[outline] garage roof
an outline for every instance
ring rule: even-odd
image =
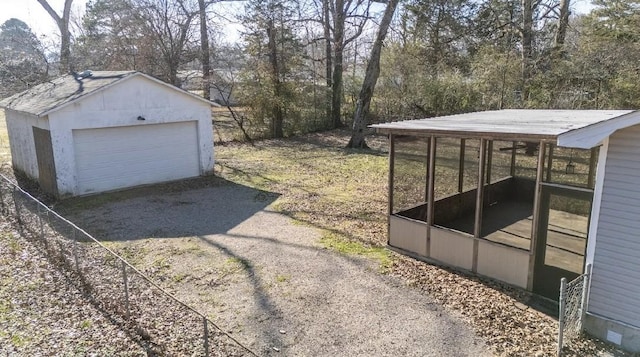
[[[614,131],[620,128],[640,123],[640,112],[628,110],[550,110],[512,109],[506,110],[477,112],[424,119],[403,121],[372,125],[378,132],[409,135],[431,135],[474,138],[474,137],[501,140],[540,140],[557,141],[560,146],[583,147],[589,148],[595,146]]]
[[[166,86],[212,105],[216,104],[186,91],[142,73],[134,71],[86,71],[78,74],[70,74],[53,79],[0,101],[0,107],[31,114],[38,116],[45,116],[81,98],[109,87],[134,76],[142,76],[162,85]]]

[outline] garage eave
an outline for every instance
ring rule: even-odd
[[[142,77],[156,84],[170,88],[174,91],[211,106],[219,106],[218,104],[167,83],[161,81],[144,73],[132,71],[96,71],[83,76],[70,74],[53,79],[22,92],[0,101],[0,107],[10,110],[40,117],[45,117],[70,105],[132,78],[137,77]]]

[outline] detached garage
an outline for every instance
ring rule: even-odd
[[[214,163],[211,115],[211,102],[139,72],[88,71],[76,76],[68,75],[45,83],[1,101],[0,107],[4,107],[14,169],[39,182],[44,190],[56,196],[72,196],[89,194],[204,175],[212,172]]]

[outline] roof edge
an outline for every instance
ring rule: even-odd
[[[558,135],[557,146],[585,149],[589,149],[598,146],[608,137],[618,130],[640,124],[640,111],[631,110],[628,112],[616,117],[580,128],[574,129]]]
[[[220,105],[204,98],[198,96],[183,89],[162,81],[147,74],[133,70],[131,73],[118,80],[103,86],[94,91],[83,96],[78,97],[70,101],[66,102],[35,115],[38,117],[42,117],[50,115],[52,113],[62,109],[78,101],[96,94],[134,77],[141,76],[154,82],[170,88],[195,99],[206,103],[212,106],[220,106]]]
[[[201,101],[213,106],[217,107],[221,107],[221,105],[212,101],[199,96],[190,92],[186,90],[165,82],[154,77],[150,75],[140,72],[135,72],[134,76],[135,75],[140,75],[155,82],[165,86],[171,89],[176,90],[193,98]]]
[[[52,113],[62,109],[78,101],[91,96],[104,90],[116,84],[134,76],[140,72],[132,71],[127,74],[122,78],[113,82],[98,88],[88,94],[79,96],[69,101],[62,103],[61,104],[48,109],[42,112],[35,114],[38,117],[42,117],[47,116]]]
[[[519,141],[537,141],[553,142],[557,140],[557,136],[550,134],[533,134],[511,133],[503,133],[497,134],[493,132],[481,131],[476,131],[472,132],[466,131],[432,130],[397,129],[397,128],[378,127],[374,125],[370,125],[369,128],[375,129],[377,134],[394,135],[403,135],[423,137],[427,137],[434,136],[452,138],[481,139],[485,139],[502,141],[503,140],[510,141],[514,140]]]

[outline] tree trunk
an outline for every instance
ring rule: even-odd
[[[343,64],[344,36],[345,16],[343,8],[344,8],[344,0],[335,0],[335,8],[333,12],[333,22],[334,28],[333,35],[333,45],[334,51],[332,81],[332,114],[331,116],[333,128],[338,128],[343,126],[341,118],[341,108],[343,92]]]
[[[352,131],[352,135],[347,147],[354,148],[368,148],[365,139],[365,131],[370,104],[380,71],[380,59],[382,46],[399,0],[389,0],[380,25],[377,36],[372,48],[363,83],[357,102]]]
[[[323,26],[325,41],[326,72],[326,112],[326,117],[330,124],[326,127],[333,127],[334,125],[332,118],[332,92],[333,88],[332,81],[332,52],[331,29],[330,17],[329,0],[323,0]]]
[[[61,36],[59,71],[61,74],[70,73],[72,69],[70,58],[70,42],[69,20],[71,7],[73,0],[65,0],[64,5],[63,13],[61,17],[56,13],[46,0],[37,0],[52,18],[56,23],[59,29]]]
[[[554,52],[559,53],[562,49],[564,45],[565,41],[566,34],[568,26],[570,11],[570,0],[560,0],[560,13],[558,21],[558,26],[554,40]]]
[[[201,47],[202,73],[202,83],[203,97],[208,100],[211,100],[210,93],[210,56],[209,47],[208,28],[207,23],[206,8],[204,0],[198,0],[199,7],[200,23]]]
[[[269,20],[267,31],[268,39],[268,44],[272,73],[272,77],[274,89],[274,96],[272,112],[272,117],[271,127],[273,138],[283,138],[283,112],[281,102],[281,89],[280,74],[278,60],[276,37],[276,31],[272,20]]]
[[[343,126],[341,118],[341,108],[343,92],[343,49],[338,45],[334,43],[334,62],[332,80],[332,103],[331,108],[332,128],[339,128]]]
[[[533,5],[532,0],[522,0],[523,20],[523,27],[521,32],[522,38],[522,56],[521,73],[522,79],[521,90],[521,98],[523,106],[529,99],[532,55],[533,31]]]

